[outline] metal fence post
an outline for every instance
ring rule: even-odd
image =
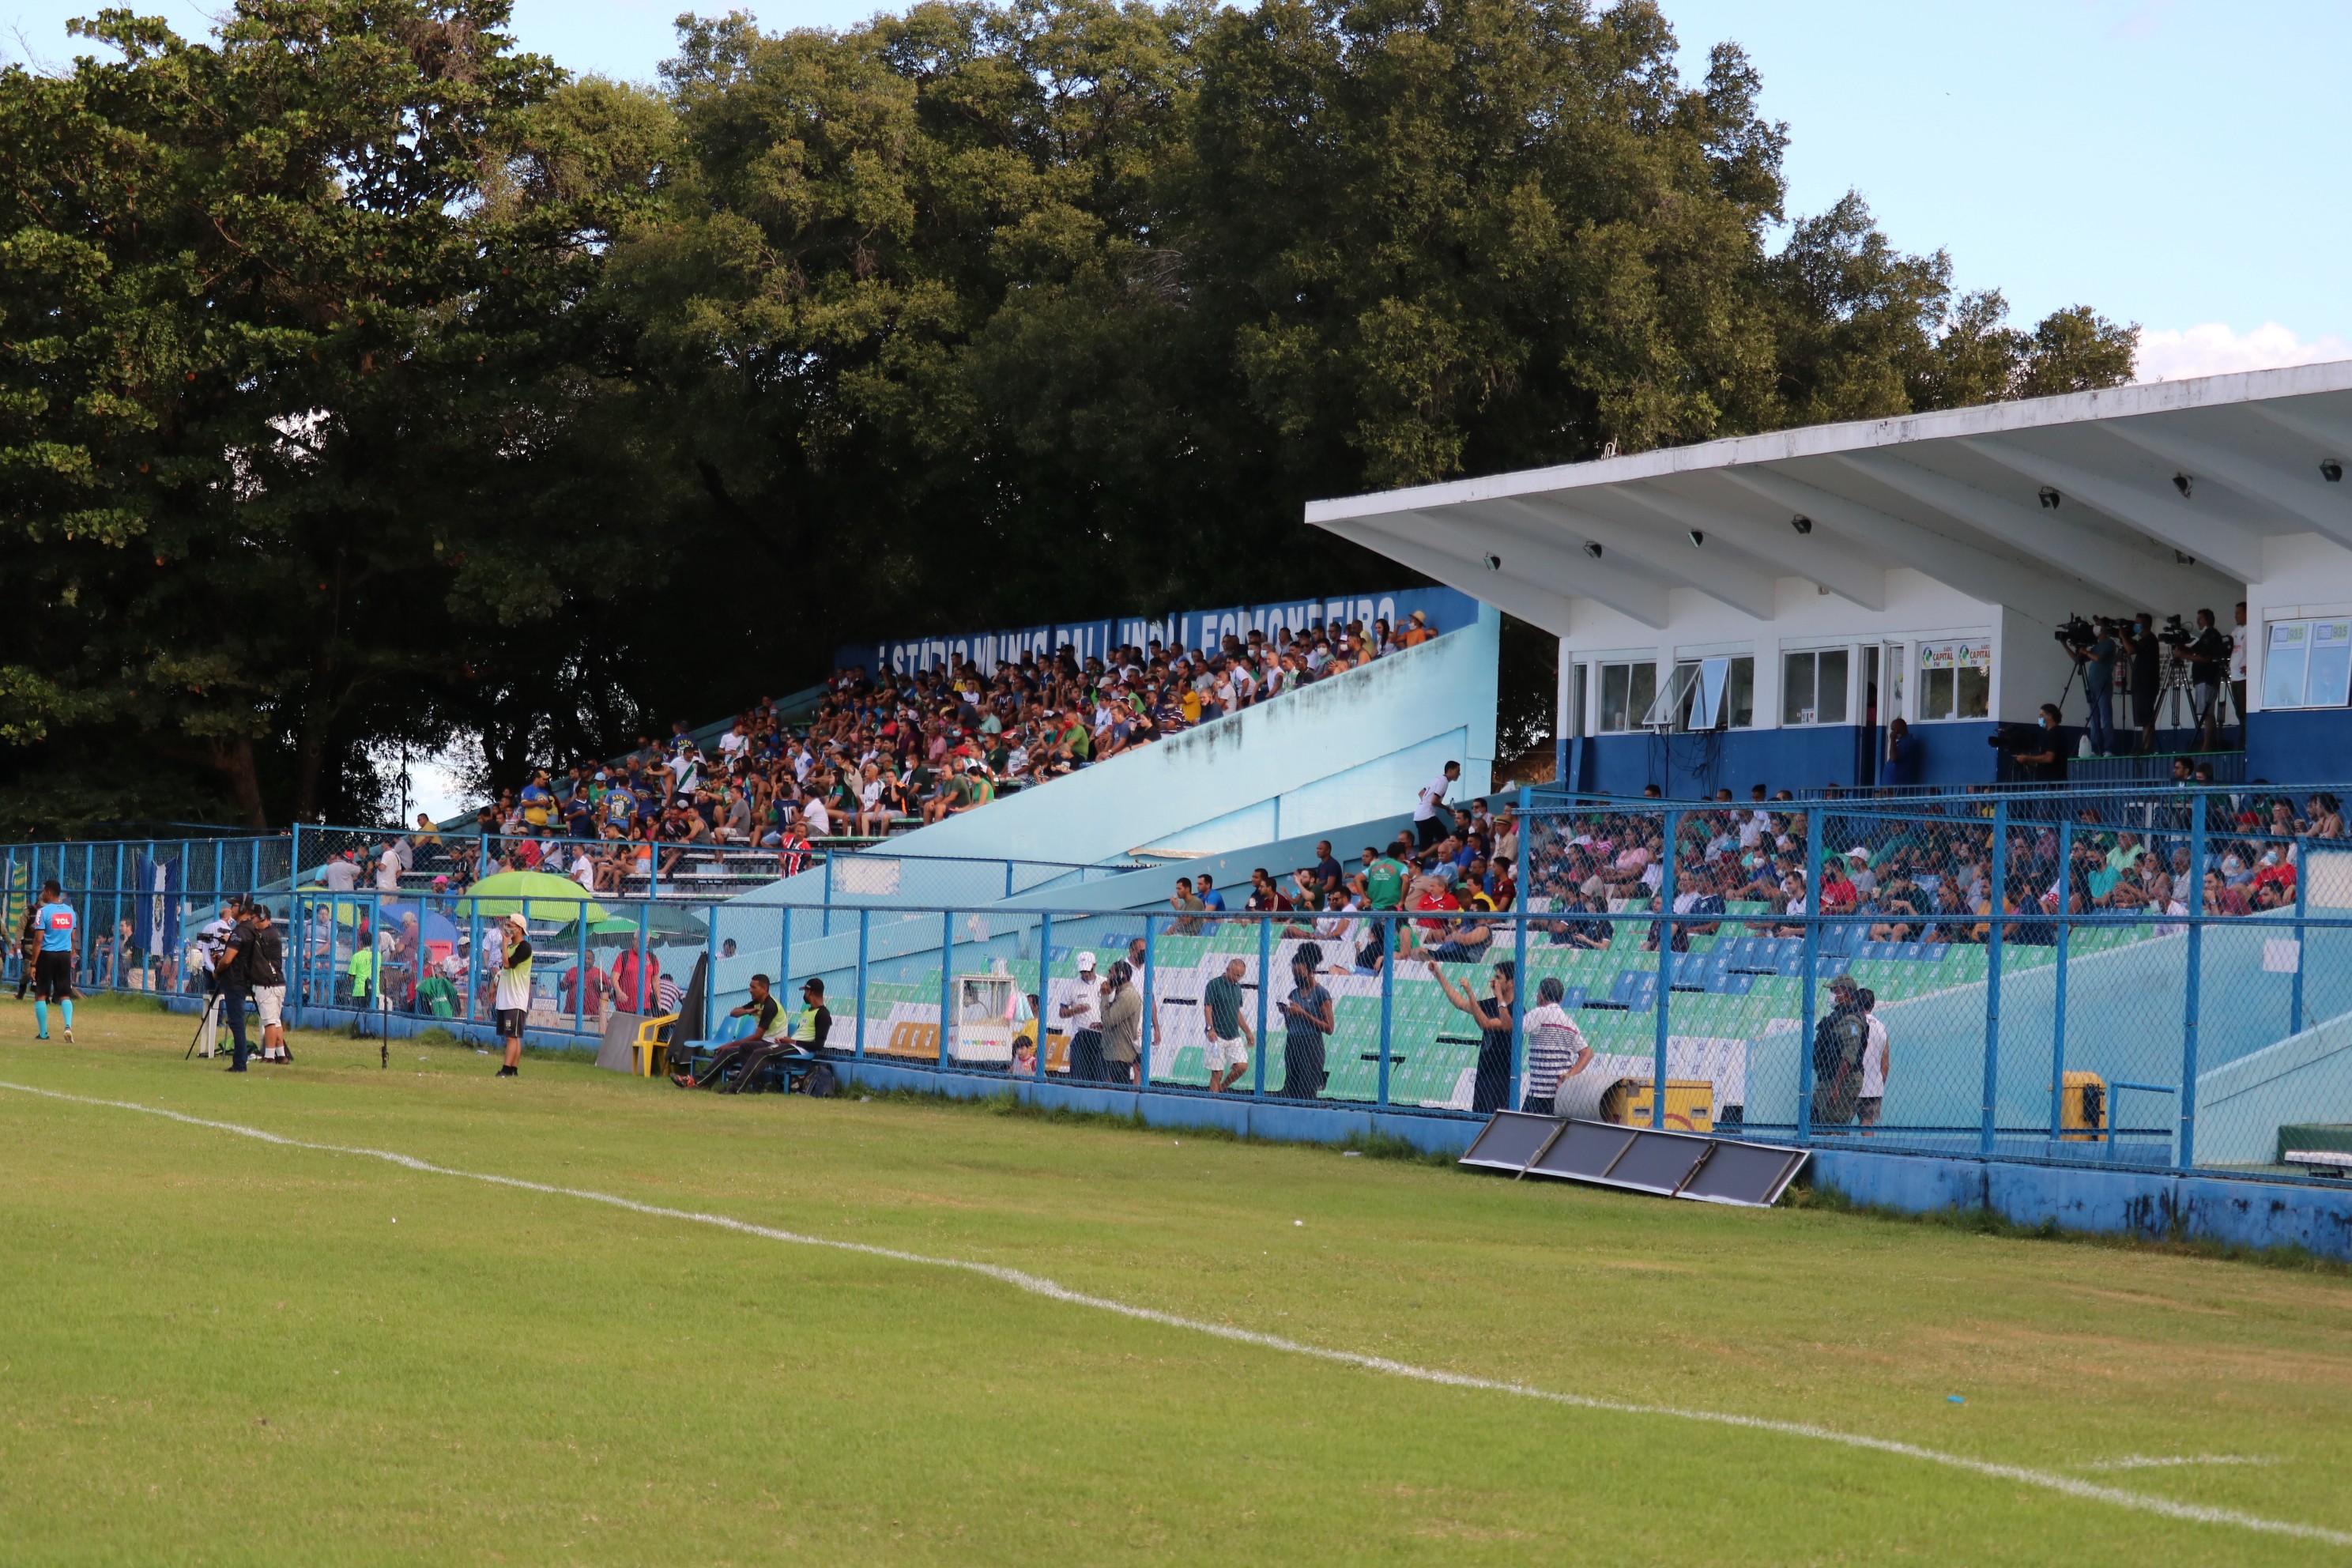
[[[1517,836],[1515,849],[1513,911],[1515,918],[1511,1055],[1504,1109],[1515,1109],[1522,1103],[1522,1086],[1526,1080],[1525,1019],[1531,985],[1528,966],[1528,903],[1529,889],[1532,789],[1522,784],[1517,796]]]
[[[298,816],[292,825],[291,831],[292,839],[289,864],[289,894],[299,888],[301,881],[301,856],[300,847],[302,826]]]
[[[2184,1169],[2193,1166],[2198,1064],[2200,1048],[2202,936],[2206,911],[2202,891],[2207,862],[2208,794],[2200,791],[2191,802],[2191,870],[2183,1031],[2182,1063],[2179,1099],[2179,1129],[2177,1163]]]
[[[1818,972],[1822,887],[1822,865],[1826,803],[1816,801],[1807,813],[1806,913],[1802,936],[1801,1026],[1795,1137],[1800,1145],[1811,1142],[1811,1110],[1813,1085],[1812,1055],[1818,1001]]]
[[[251,867],[246,891],[257,892],[262,885],[261,864],[261,840],[257,837],[250,842]]]
[[[652,962],[649,942],[648,904],[640,901],[637,912],[636,947],[633,967],[635,1009],[642,1016],[657,1016],[652,1011],[659,1006],[658,989],[648,978],[647,971]]]
[[[793,988],[791,984],[793,964],[793,906],[787,902],[782,908],[778,984],[790,994]]]
[[[871,910],[860,909],[859,919],[856,986],[856,992],[857,1023],[854,1039],[854,1053],[857,1060],[864,1061],[866,1049],[865,1035],[868,1017],[868,957]],[[782,966],[789,971],[789,962]]]
[[[2291,1012],[2289,1036],[2299,1035],[2304,1029],[2305,950],[2308,938],[2306,927],[2308,878],[2310,855],[2300,854],[2295,878],[2294,929],[2295,963],[2291,984]]]
[[[1664,828],[1661,881],[1655,932],[1658,944],[1658,977],[1654,1024],[1654,1080],[1651,1126],[1655,1130],[1664,1128],[1672,986],[1674,973],[1674,932],[1671,918],[1676,895],[1680,813],[1670,808],[1664,814]]]
[[[574,1033],[584,1033],[585,1001],[588,985],[589,958],[587,903],[583,901],[576,906],[575,929],[576,946],[575,965],[572,975],[574,991]]]
[[[2056,912],[2053,1013],[2049,1123],[2053,1153],[2062,1134],[2070,940],[2072,925],[2072,819],[2061,816],[2059,840],[2059,907]]]
[[[1271,961],[1271,927],[1261,918],[1258,931],[1258,971],[1257,1032],[1259,1047],[1255,1066],[1254,1098],[1263,1099],[1265,1095],[1266,1058],[1270,1051],[1268,1030],[1269,1003],[1272,981],[1269,972]]]
[[[1382,1109],[1390,1107],[1392,1057],[1393,986],[1396,923],[1393,918],[1375,912],[1367,916],[1381,933],[1381,970],[1378,1102]],[[1260,1056],[1264,1054],[1263,1027],[1261,1024]]]
[[[953,933],[953,910],[943,909],[940,994],[940,1026],[938,1044],[938,1067],[944,1071],[950,1063],[950,995],[953,982],[951,958]],[[829,930],[829,910],[826,917]]]
[[[827,852],[823,862],[823,913],[821,917],[821,935],[830,935],[830,921],[834,892],[834,858],[832,852]]]
[[[2005,795],[1995,802],[1990,894],[1990,920],[1988,937],[1986,1025],[1979,1145],[1981,1153],[1990,1157],[1996,1147],[2000,1020],[2009,846],[2009,803]]]
[[[696,1025],[702,1039],[711,1038],[711,1022],[715,994],[718,988],[717,963],[718,959],[718,940],[716,932],[718,906],[705,904],[706,942],[704,960],[705,982],[701,1002],[702,1016]]]
[[[1040,1083],[1045,1079],[1051,1015],[1052,917],[1050,911],[1041,911],[1039,920],[1038,957],[1039,971],[1035,1011],[1035,1046],[1033,1079]]]
[[[1137,1087],[1139,1091],[1149,1087],[1151,1075],[1151,1054],[1157,1039],[1157,1012],[1154,915],[1147,912],[1143,917],[1144,972],[1142,978],[1143,1007],[1137,1073]]]

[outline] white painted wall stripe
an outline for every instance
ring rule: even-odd
[[[81,1105],[135,1112],[295,1150],[377,1160],[415,1172],[593,1203],[656,1218],[688,1222],[764,1239],[980,1275],[1044,1299],[1252,1346],[1443,1386],[1507,1394],[1587,1410],[1691,1422],[1822,1442],[1911,1459],[2150,1515],[2352,1547],[2351,1532],[2126,1491],[2053,1471],[1990,1461],[1810,1424],[1692,1408],[1624,1402],[1558,1392],[1311,1344],[1229,1325],[1198,1320],[1071,1289],[1047,1279],[1004,1267],[786,1231],[728,1216],[642,1203],[609,1194],[443,1166],[395,1152],[314,1142],[153,1106],[80,1095],[0,1080],[0,1089]]]

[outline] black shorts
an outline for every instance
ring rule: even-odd
[[[38,953],[35,965],[34,990],[37,999],[61,1003],[71,996],[71,977],[73,956],[70,952],[44,951]]]
[[[527,1011],[520,1009],[495,1009],[493,1015],[495,1030],[499,1038],[520,1038],[523,1035]]]

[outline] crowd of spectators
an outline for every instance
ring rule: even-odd
[[[1048,781],[1427,641],[1436,636],[1418,611],[1403,623],[1228,635],[1217,649],[1124,647],[1081,660],[1067,647],[1044,660],[1032,654],[985,673],[971,663],[896,676],[839,669],[805,722],[790,722],[767,698],[739,717],[707,752],[679,721],[662,745],[642,737],[635,751],[617,762],[540,772],[478,813],[475,838],[445,844],[425,820],[414,837],[352,852],[366,875],[389,853],[413,876],[428,865],[456,887],[489,869],[541,869],[572,878],[593,891],[612,893],[674,876],[689,858],[733,849],[770,851],[787,875],[803,868],[814,847],[843,839],[871,840],[975,809],[1004,793]],[[496,865],[477,865],[478,845],[493,844]]]
[[[1802,935],[1809,902],[1809,812],[1830,811],[1818,887],[1822,915],[1848,917],[1870,942],[1985,943],[1995,921],[1995,849],[1990,806],[1981,797],[1906,802],[1898,812],[1844,812],[1832,803],[1769,798],[1759,784],[1744,805],[1721,790],[1714,806],[1680,816],[1675,868],[1673,944],[1685,951],[1693,934]],[[2063,834],[2057,820],[2011,820],[2000,892],[2004,942],[2046,945],[2056,942],[2054,915],[2187,917],[2194,868],[2189,808],[2158,795],[2140,801],[2085,803]],[[1652,910],[1664,886],[1664,814],[1619,811],[1547,819],[1531,848],[1534,927],[1550,943],[1600,949],[1618,940],[1609,914]],[[2347,837],[2339,799],[2325,793],[2294,799],[2255,790],[2210,797],[2202,907],[2209,915],[2242,916],[2294,905],[2304,846]],[[1656,927],[1644,923],[1642,944],[1655,950]]]

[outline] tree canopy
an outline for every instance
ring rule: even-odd
[[[654,85],[574,79],[511,44],[507,0],[240,0],[208,41],[114,10],[79,26],[99,48],[65,72],[0,71],[0,518],[16,594],[0,630],[0,830],[68,832],[110,820],[380,816],[383,748],[473,738],[501,778],[530,758],[616,749],[675,712],[702,717],[820,677],[835,645],[871,636],[1391,584],[1400,570],[1298,522],[1305,499],[1772,428],[2111,384],[2129,377],[2137,332],[2077,306],[2021,331],[1997,293],[1958,294],[1948,257],[1900,252],[1855,195],[1812,216],[1783,212],[1785,127],[1759,116],[1756,70],[1732,43],[1685,81],[1666,22],[1648,0],[1264,0],[1249,9],[1080,0],[919,5],[849,31],[761,32],[745,16],[680,17],[678,51]]]

